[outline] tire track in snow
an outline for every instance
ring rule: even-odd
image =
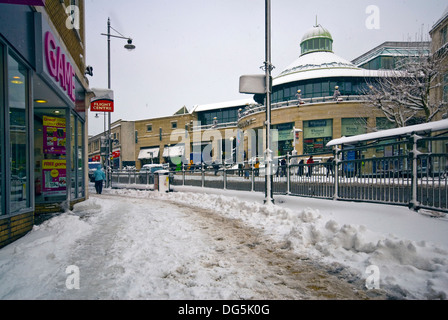
[[[351,283],[332,274],[326,269],[316,265],[311,261],[292,252],[288,243],[278,243],[259,230],[248,226],[239,220],[224,217],[213,211],[164,199],[144,199],[121,194],[112,195],[105,194],[99,197],[106,200],[108,213],[97,218],[94,232],[77,243],[70,262],[80,267],[81,273],[81,290],[63,291],[63,299],[180,299],[210,298],[216,299],[382,299],[386,297],[379,292],[366,292],[362,280]],[[157,271],[151,261],[158,258],[150,255],[151,251],[136,251],[135,247],[142,246],[142,241],[150,242],[155,246],[163,247],[167,255],[175,256],[168,265],[160,265],[168,259],[160,258]],[[150,232],[156,232],[158,239],[142,239],[146,237],[152,237],[145,228],[139,228],[131,234],[129,229],[133,226],[127,219],[143,219],[147,222],[154,218],[163,225],[157,226]],[[165,229],[168,222],[157,214],[163,214],[167,210],[173,210],[172,218],[179,219],[174,230]],[[161,206],[154,212],[135,216],[129,212],[144,207]],[[182,248],[174,242],[179,238],[188,246],[197,246],[182,253]],[[126,257],[136,252],[145,253],[142,257]],[[124,243],[128,240],[133,242],[134,249],[129,249]],[[119,198],[134,198],[130,201],[120,202]],[[170,236],[158,234],[165,230],[170,233]],[[160,254],[160,248],[152,253]],[[150,277],[146,271],[153,270]],[[179,232],[184,234],[177,236]]]
[[[248,296],[240,296],[244,299],[343,299],[355,300],[376,299],[387,299],[386,295],[380,291],[375,290],[367,291],[362,279],[345,279],[330,273],[334,272],[317,265],[305,257],[301,257],[289,250],[289,243],[279,243],[265,235],[261,231],[250,227],[237,220],[221,216],[209,210],[169,201],[176,206],[183,208],[193,222],[201,228],[203,233],[207,234],[209,241],[208,245],[212,247],[220,256],[218,261],[210,263],[210,268],[222,267],[221,261],[225,261],[240,272],[245,278],[253,280],[256,284],[248,282],[241,284],[241,288],[253,290],[253,294]]]

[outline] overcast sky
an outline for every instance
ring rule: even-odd
[[[107,20],[110,16],[112,27],[125,36],[133,39],[136,49],[130,52],[125,49],[126,40],[111,38],[111,82],[115,100],[115,111],[112,115],[112,120],[138,120],[171,115],[185,105],[190,110],[196,105],[250,98],[252,96],[239,93],[239,76],[246,74],[264,74],[260,67],[265,59],[265,0],[86,0],[86,62],[93,67],[94,76],[89,78],[91,88],[107,88],[107,37],[100,35],[107,32]],[[344,0],[337,1],[322,0],[272,0],[272,62],[275,67],[272,73],[274,77],[300,56],[300,41],[304,33],[314,25],[316,21],[331,32],[334,41],[333,52],[349,61],[386,41],[403,41],[420,39],[429,40],[428,32],[448,6],[447,0]],[[95,118],[92,112],[89,116],[89,134],[94,135],[104,131],[104,117]],[[371,20],[373,12],[365,13],[368,5],[375,5],[379,10],[379,20]],[[380,29],[374,29],[366,27],[366,20],[374,26]]]

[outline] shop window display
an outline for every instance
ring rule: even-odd
[[[64,109],[36,109],[34,118],[35,134],[35,191],[36,203],[65,201],[67,192],[67,152],[66,113]]]
[[[332,151],[331,147],[326,147],[327,143],[332,140],[333,122],[331,119],[326,119],[324,120],[316,120],[304,121],[303,140],[304,144],[304,154],[310,154],[330,152]]]

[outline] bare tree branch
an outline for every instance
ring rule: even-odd
[[[435,55],[427,55],[421,51],[418,55],[404,59],[400,67],[396,70],[390,70],[386,76],[368,85],[368,88],[364,94],[367,106],[381,110],[388,120],[394,123],[399,127],[406,126],[410,120],[415,120],[418,116],[423,115],[424,121],[429,123],[438,113],[446,113],[448,110],[447,104],[442,101],[431,101],[430,97],[430,93],[433,89],[441,86],[440,79],[447,71],[447,67],[441,61],[447,58],[447,52]]]

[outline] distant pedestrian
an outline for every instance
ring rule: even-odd
[[[334,158],[332,157],[331,157],[327,159],[326,163],[325,167],[326,166],[327,171],[326,176],[328,177],[330,174],[333,175],[333,162]]]
[[[248,162],[246,162],[244,166],[244,177],[245,179],[249,179],[250,171],[250,166]]]
[[[299,166],[298,169],[298,173],[296,173],[300,176],[302,176],[304,171],[303,168],[304,164],[304,160],[302,159],[301,159],[298,165]]]
[[[101,166],[100,165],[94,173],[95,187],[97,195],[102,193],[103,183],[104,179],[105,181],[105,173]]]
[[[281,177],[286,176],[286,159],[284,158],[282,158],[281,163]]]
[[[259,171],[260,163],[258,159],[257,157],[256,162],[254,166],[255,170],[255,176],[259,176]]]
[[[243,163],[239,163],[238,166],[238,176],[242,176],[244,175],[243,171],[243,167],[244,167]]]
[[[307,176],[311,177],[313,169],[314,159],[313,161],[313,156],[311,155],[308,159],[306,163],[307,163],[308,167],[308,169]]]

